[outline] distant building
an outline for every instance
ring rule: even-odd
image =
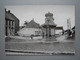
[[[5,10],[5,35],[7,36],[16,35],[17,31],[19,31],[19,20],[15,15],[10,12],[10,10],[6,11],[6,8]]]
[[[24,27],[18,31],[18,35],[23,36],[29,36],[34,35],[35,36],[39,36],[43,33],[42,32],[40,25],[33,20],[32,20],[28,23],[27,23],[25,27]]]

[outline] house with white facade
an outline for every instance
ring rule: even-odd
[[[18,31],[18,35],[21,36],[31,36],[32,35],[37,36],[41,36],[42,35],[42,31],[40,25],[33,20],[30,21],[30,22],[26,24],[26,26]]]

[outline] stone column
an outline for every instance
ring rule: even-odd
[[[14,21],[12,21],[12,35],[14,35]]]
[[[55,35],[55,27],[54,29],[54,37]]]
[[[48,27],[48,40],[49,38],[49,33],[50,35],[49,30],[49,24]]]
[[[46,33],[47,37],[45,38],[49,39],[49,25],[47,25],[47,30],[46,32],[47,34]]]
[[[10,34],[12,35],[12,21],[10,21],[10,31],[11,33]]]
[[[46,40],[47,38],[47,26],[46,28]]]
[[[8,31],[7,29],[8,33],[8,37],[10,35],[10,31],[9,26],[10,28],[9,23],[9,19],[8,22]]]
[[[8,22],[9,21],[5,20],[6,22],[5,27],[6,25],[5,31],[7,37],[8,34]]]
[[[9,32],[11,36],[11,21],[9,21]]]
[[[51,37],[51,27],[49,27],[49,37]]]
[[[14,28],[13,31],[13,35],[15,35],[15,22],[13,20],[13,24]]]

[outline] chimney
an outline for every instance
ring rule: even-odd
[[[5,7],[5,11],[6,13],[6,9]]]
[[[7,11],[10,13],[10,10]]]

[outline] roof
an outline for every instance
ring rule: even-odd
[[[56,27],[56,24],[53,22],[49,22],[51,23],[46,23],[42,24],[42,28],[43,27],[49,26],[48,25],[52,27]]]
[[[49,23],[45,23],[42,25],[52,25],[56,26],[57,25],[53,22]]]
[[[19,20],[15,15],[7,11],[5,11],[5,19],[14,20]]]
[[[72,29],[72,30],[75,29],[75,25]]]
[[[54,29],[63,29],[63,27],[57,27]]]
[[[40,28],[40,25],[33,20],[32,20],[25,26],[28,28]]]
[[[10,13],[6,11],[5,14],[5,19],[14,20],[16,20],[12,17],[11,13]]]

